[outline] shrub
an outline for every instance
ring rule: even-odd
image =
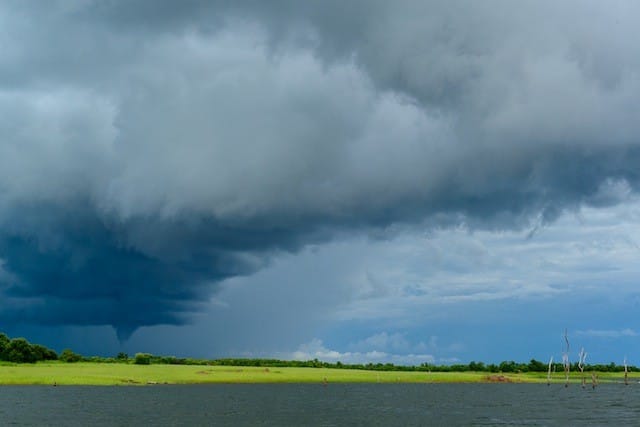
[[[59,360],[69,363],[73,363],[78,362],[82,359],[82,356],[73,352],[72,350],[68,349],[64,349],[61,353],[59,357]]]
[[[38,357],[31,344],[25,338],[15,338],[10,340],[10,341],[6,347],[3,355],[5,360],[17,363],[34,363],[37,361]]]
[[[0,356],[3,354],[10,341],[9,337],[5,334],[4,333],[0,333]]]
[[[56,352],[44,346],[37,344],[32,344],[32,348],[35,353],[38,360],[46,361],[47,360],[57,360],[58,356]]]
[[[152,355],[147,353],[135,353],[134,363],[140,365],[149,365],[151,362]]]

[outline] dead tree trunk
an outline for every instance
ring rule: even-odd
[[[581,379],[582,388],[586,388],[586,380],[584,374],[584,365],[587,355],[587,354],[584,350],[584,348],[581,348],[579,355],[578,367],[581,373],[582,381]]]
[[[565,387],[568,387],[570,370],[569,353],[570,347],[566,328],[565,331],[564,337],[566,345],[566,349],[564,353],[563,354],[563,364],[565,375]]]

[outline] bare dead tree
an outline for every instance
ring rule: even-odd
[[[597,385],[597,374],[594,372],[591,373],[592,383],[592,389],[595,389]]]
[[[586,384],[586,380],[584,376],[584,365],[587,355],[587,354],[582,347],[579,353],[578,367],[581,373],[582,381],[582,388],[585,388]]]
[[[553,362],[553,356],[551,356],[550,361],[549,359],[547,378],[547,382],[548,386],[550,385],[551,381],[551,373]]]
[[[624,384],[626,385],[630,384],[628,382],[628,368],[626,355],[623,362],[624,368]]]
[[[563,360],[563,364],[565,375],[565,387],[568,387],[570,369],[569,354],[570,347],[568,337],[567,331],[565,328],[565,332],[564,337],[566,345],[566,349],[562,356]]]

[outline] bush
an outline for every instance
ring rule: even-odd
[[[5,334],[4,333],[0,333],[0,357],[3,354],[10,341],[9,337]]]
[[[34,363],[38,360],[38,356],[34,350],[32,345],[24,338],[13,338],[7,345],[3,354],[3,358],[8,361],[18,363]]]
[[[58,356],[55,351],[38,344],[32,344],[32,348],[36,355],[38,360],[46,361],[47,360],[57,360]]]
[[[149,365],[151,362],[152,355],[147,353],[136,353],[134,360],[134,363],[140,365]]]
[[[64,349],[61,353],[59,357],[59,360],[69,363],[73,363],[78,362],[82,359],[82,356],[73,352],[72,350],[68,349]]]

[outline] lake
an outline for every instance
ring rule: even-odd
[[[477,426],[523,425],[549,426],[560,425],[640,425],[640,389],[639,385],[603,384],[594,390],[574,385],[565,388],[559,384],[549,386],[542,384],[327,384],[281,384],[245,385],[228,385],[148,386],[144,387],[40,386],[0,386],[0,424],[23,426],[127,426],[132,425],[177,426],[183,425],[242,426]]]

